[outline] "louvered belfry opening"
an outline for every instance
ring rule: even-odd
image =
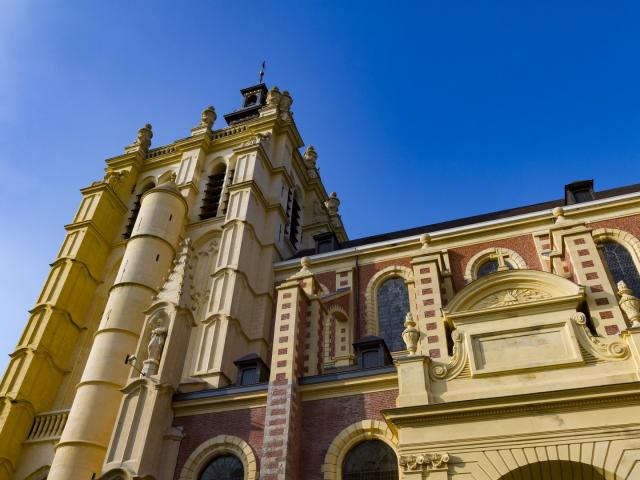
[[[223,189],[225,177],[225,172],[215,173],[209,176],[205,189],[201,210],[199,216],[200,220],[203,220],[216,217]]]
[[[294,248],[297,248],[298,241],[298,237],[300,225],[300,208],[295,196],[292,201],[291,214],[291,219],[289,233],[289,239]]]
[[[136,195],[136,199],[133,205],[123,236],[125,240],[130,238],[132,234],[135,223],[140,210],[141,204],[141,198],[144,193],[149,190],[155,187],[155,183],[150,183],[141,189],[140,193]]]

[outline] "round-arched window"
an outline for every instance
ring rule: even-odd
[[[484,262],[479,266],[477,271],[476,278],[480,278],[491,273],[497,272],[500,268],[499,260],[495,259],[489,259]],[[513,267],[510,263],[505,261],[504,263],[505,267],[509,270],[513,269]]]
[[[369,440],[358,444],[347,453],[344,459],[342,467],[342,480],[398,480],[398,467],[396,454],[387,444],[379,440]]]
[[[225,454],[216,457],[208,464],[199,476],[199,480],[244,480],[245,477],[243,465],[239,458],[234,455],[229,454]]]
[[[383,338],[387,346],[390,351],[400,351],[406,348],[402,338],[402,333],[404,329],[404,323],[406,315],[409,311],[409,297],[407,287],[403,278],[399,277],[394,277],[385,281],[378,290],[377,299],[379,330],[379,336]]]
[[[626,283],[627,287],[631,289],[636,296],[640,296],[640,276],[632,257],[629,251],[622,245],[616,242],[609,241],[602,244],[605,262],[615,284],[622,280]]]

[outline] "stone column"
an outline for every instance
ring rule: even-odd
[[[139,214],[106,305],[98,330],[64,430],[56,452],[48,478],[52,480],[89,479],[100,472],[112,432],[122,397],[121,391],[127,380],[129,366],[124,363],[125,356],[135,351],[144,321],[144,313],[173,260],[179,236],[182,232],[187,209],[186,203],[172,180],[144,193]]]

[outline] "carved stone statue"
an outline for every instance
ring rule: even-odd
[[[625,282],[621,280],[617,283],[618,291],[618,295],[620,296],[619,305],[627,317],[632,327],[640,327],[640,299],[634,296],[632,290],[628,288]]]
[[[148,346],[148,358],[144,362],[142,371],[145,376],[153,375],[157,373],[165,342],[167,333],[167,327],[157,327],[152,330],[150,340]]]
[[[201,115],[200,127],[205,127],[209,130],[212,130],[213,125],[217,118],[217,115],[213,106],[210,106],[204,110]]]
[[[336,216],[338,213],[338,209],[340,204],[340,200],[338,199],[337,194],[336,192],[332,192],[328,200],[324,202],[326,209],[330,216]]]
[[[152,128],[151,124],[146,124],[144,127],[138,130],[137,138],[133,145],[139,146],[143,150],[148,150],[151,145],[151,140],[153,136]]]
[[[420,334],[413,319],[412,314],[408,312],[405,319],[404,325],[405,329],[402,333],[402,337],[405,343],[406,347],[409,352],[409,355],[416,355],[417,347]]]
[[[313,146],[309,145],[305,151],[303,155],[306,167],[310,169],[314,169],[316,167],[316,163],[318,155]]]

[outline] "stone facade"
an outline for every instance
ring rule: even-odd
[[[346,469],[356,448],[377,441],[393,455],[395,472],[384,478],[486,480],[543,478],[640,479],[640,299],[627,285],[640,268],[640,186],[595,192],[588,181],[567,186],[563,200],[362,239],[349,241],[341,220],[338,194],[326,192],[317,168],[318,154],[312,146],[305,149],[293,118],[290,93],[259,85],[244,89],[241,109],[224,116],[230,126],[215,130],[216,109],[206,108],[188,138],[151,150],[152,126],[145,125],[123,155],[108,159],[105,177],[82,190],[83,198],[0,385],[0,479],[88,479],[197,480],[218,459],[240,462],[244,479],[351,479]],[[612,241],[624,248],[634,263],[624,278],[614,278],[603,252]]]

